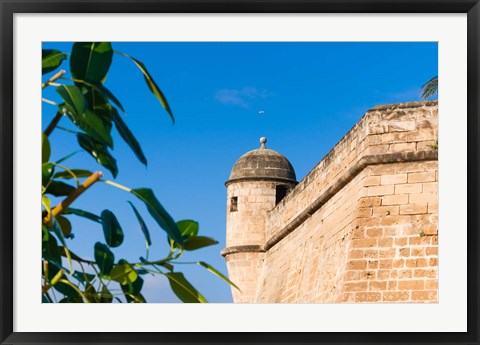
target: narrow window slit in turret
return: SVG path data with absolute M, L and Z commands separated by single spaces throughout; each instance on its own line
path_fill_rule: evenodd
M 231 197 L 230 204 L 230 212 L 234 212 L 238 211 L 238 197 Z
M 278 204 L 287 194 L 287 186 L 283 185 L 277 185 L 276 188 L 276 204 Z

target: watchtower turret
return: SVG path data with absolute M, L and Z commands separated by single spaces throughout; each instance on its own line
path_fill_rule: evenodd
M 229 277 L 242 291 L 232 288 L 234 303 L 250 303 L 254 302 L 257 284 L 264 256 L 263 245 L 265 241 L 265 221 L 267 213 L 273 209 L 287 194 L 289 190 L 297 184 L 296 177 L 293 167 L 286 157 L 277 152 L 266 147 L 267 139 L 263 136 L 260 140 L 261 147 L 246 153 L 237 160 L 231 172 L 229 180 L 225 184 L 227 188 L 227 235 L 226 242 L 227 246 L 222 252 L 227 262 Z

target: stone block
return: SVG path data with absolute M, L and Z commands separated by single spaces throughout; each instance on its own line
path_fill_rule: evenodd
M 365 197 L 361 199 L 360 198 L 358 206 L 361 207 L 369 207 L 380 206 L 382 201 L 382 198 L 378 197 Z
M 382 300 L 386 302 L 390 302 L 407 301 L 409 300 L 410 293 L 405 291 L 396 291 L 392 292 L 383 292 L 382 296 Z
M 425 284 L 424 280 L 403 280 L 398 282 L 398 289 L 401 290 L 423 290 L 425 285 Z
M 364 186 L 367 187 L 372 186 L 376 186 L 380 185 L 381 181 L 381 176 L 367 176 L 364 181 Z
M 401 174 L 385 175 L 383 175 L 381 177 L 381 185 L 401 184 L 407 183 L 407 174 L 405 173 Z
M 401 132 L 412 131 L 416 129 L 416 125 L 415 121 L 411 120 L 413 121 L 390 121 L 388 125 L 388 132 Z
M 422 189 L 423 193 L 438 193 L 438 182 L 431 182 L 429 183 L 423 183 L 422 185 Z
M 422 191 L 422 183 L 410 183 L 406 184 L 399 184 L 395 185 L 395 194 L 402 194 L 421 193 Z
M 428 265 L 427 260 L 424 258 L 417 258 L 413 259 L 407 259 L 406 262 L 406 267 L 411 268 L 423 267 L 427 267 Z
M 381 300 L 381 293 L 379 292 L 357 292 L 359 293 L 355 293 L 355 302 L 377 302 Z
M 375 238 L 369 238 L 367 239 L 358 239 L 352 240 L 352 248 L 368 248 L 375 247 L 377 244 L 377 239 Z
M 379 250 L 379 258 L 391 258 L 395 257 L 396 251 L 396 249 L 394 248 L 385 249 L 381 248 L 383 249 Z
M 346 283 L 345 286 L 345 291 L 347 292 L 366 291 L 368 288 L 368 282 L 356 282 L 352 283 Z
M 379 291 L 386 290 L 387 288 L 387 282 L 385 281 L 380 281 L 382 282 L 376 281 L 370 281 L 368 287 L 369 291 Z
M 412 301 L 436 301 L 437 299 L 437 291 L 413 291 L 412 294 L 412 298 L 411 296 Z
M 366 233 L 367 237 L 379 237 L 383 236 L 383 230 L 384 229 L 376 227 L 378 228 L 371 228 L 366 230 Z
M 389 147 L 389 152 L 401 152 L 416 151 L 416 143 L 412 142 L 413 143 L 404 143 L 390 144 Z
M 362 270 L 366 269 L 367 263 L 367 261 L 365 260 L 350 260 L 347 265 L 347 269 L 350 270 Z
M 424 172 L 410 173 L 408 175 L 408 183 L 428 182 L 434 182 L 435 180 L 435 171 L 426 171 L 428 172 Z
M 400 212 L 398 212 L 402 215 L 406 215 L 421 214 L 427 213 L 427 204 L 425 203 L 416 203 L 418 204 L 414 204 L 400 205 Z
M 434 193 L 413 193 L 409 195 L 409 204 L 426 203 L 432 203 L 430 204 L 438 203 L 438 195 Z
M 394 194 L 395 190 L 395 186 L 393 185 L 387 185 L 383 186 L 376 186 L 368 187 L 367 195 L 370 196 L 382 196 Z
M 373 208 L 373 212 L 372 216 L 375 217 L 394 216 L 399 214 L 399 206 L 397 205 L 394 205 L 390 206 L 381 206 Z

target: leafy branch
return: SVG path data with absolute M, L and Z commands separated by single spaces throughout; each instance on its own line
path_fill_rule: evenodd
M 438 93 L 438 76 L 435 76 L 425 83 L 422 87 L 422 91 L 421 96 L 425 99 L 426 99 L 435 95 Z
M 175 221 L 163 206 L 151 188 L 129 188 L 115 181 L 118 174 L 117 162 L 111 152 L 114 145 L 112 134 L 113 127 L 143 165 L 147 166 L 147 159 L 137 139 L 117 111 L 126 112 L 121 102 L 104 83 L 115 53 L 131 60 L 143 76 L 148 89 L 158 101 L 174 123 L 174 116 L 166 97 L 144 64 L 128 54 L 113 50 L 110 42 L 74 42 L 70 55 L 55 49 L 42 50 L 42 74 L 53 73 L 69 60 L 69 77 L 65 69 L 61 69 L 42 83 L 42 89 L 54 86 L 58 100 L 46 100 L 56 108 L 55 115 L 45 129 L 42 138 L 42 290 L 42 301 L 46 303 L 58 302 L 65 303 L 102 303 L 123 302 L 146 303 L 142 290 L 145 275 L 162 276 L 168 280 L 173 291 L 182 302 L 203 303 L 207 301 L 175 266 L 187 264 L 198 265 L 236 288 L 228 278 L 207 263 L 201 261 L 187 262 L 176 261 L 187 251 L 197 250 L 219 243 L 212 238 L 199 235 L 199 224 L 192 220 Z M 165 232 L 169 245 L 169 252 L 161 259 L 149 259 L 149 252 L 152 242 L 149 230 L 140 211 L 131 200 L 127 200 L 138 223 L 145 242 L 146 255 L 135 262 L 115 258 L 115 249 L 127 243 L 123 229 L 114 212 L 105 208 L 100 215 L 72 207 L 73 203 L 91 188 L 99 181 L 126 192 L 143 205 L 158 227 Z M 77 151 L 57 161 L 50 160 L 52 148 L 49 138 L 57 127 L 76 137 L 80 149 L 86 152 L 100 165 L 110 172 L 114 179 L 105 179 L 100 171 L 94 172 L 65 164 Z M 71 249 L 74 238 L 74 227 L 69 219 L 72 215 L 90 220 L 102 228 L 105 241 L 93 243 L 93 260 L 83 258 L 74 253 Z M 76 129 L 72 130 L 57 126 L 65 116 Z M 55 207 L 51 206 L 51 197 L 65 197 Z M 76 181 L 76 186 L 67 183 L 72 179 Z M 58 301 L 57 294 L 63 297 Z

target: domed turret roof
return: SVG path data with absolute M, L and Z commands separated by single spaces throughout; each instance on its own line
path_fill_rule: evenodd
M 292 164 L 281 154 L 273 150 L 266 148 L 265 144 L 267 140 L 264 136 L 260 140 L 261 144 L 260 148 L 248 152 L 239 158 L 232 169 L 228 183 L 240 180 L 282 180 L 286 182 L 296 182 L 296 176 Z

